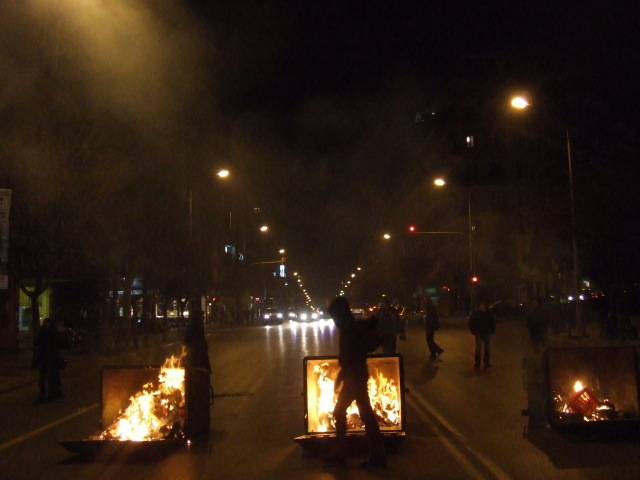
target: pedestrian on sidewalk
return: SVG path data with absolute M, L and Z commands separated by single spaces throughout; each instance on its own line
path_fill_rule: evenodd
M 336 427 L 336 436 L 331 453 L 326 459 L 329 463 L 342 466 L 346 465 L 347 454 L 346 433 L 347 427 L 346 410 L 355 399 L 361 420 L 365 423 L 365 430 L 369 446 L 369 458 L 361 463 L 361 467 L 385 468 L 387 464 L 386 452 L 377 419 L 373 411 L 368 393 L 367 386 L 369 375 L 367 364 L 367 353 L 360 329 L 351 311 L 348 300 L 344 297 L 337 297 L 331 303 L 328 310 L 339 332 L 339 353 L 338 357 L 340 372 L 335 382 L 335 386 L 338 397 L 333 413 Z
M 64 360 L 61 354 L 61 337 L 55 325 L 50 318 L 45 318 L 34 340 L 35 361 L 35 365 L 39 372 L 39 393 L 35 403 L 37 404 L 55 400 L 62 397 L 60 372 L 60 368 Z
M 490 348 L 491 338 L 496 329 L 496 323 L 492 312 L 487 309 L 484 303 L 480 303 L 479 307 L 471 314 L 468 325 L 470 332 L 475 338 L 475 352 L 474 357 L 475 361 L 474 366 L 479 368 L 483 358 L 485 368 L 491 367 L 490 358 Z
M 440 327 L 440 321 L 437 309 L 430 296 L 425 296 L 425 316 L 426 340 L 430 353 L 430 358 L 435 359 L 445 351 L 435 342 L 435 333 Z

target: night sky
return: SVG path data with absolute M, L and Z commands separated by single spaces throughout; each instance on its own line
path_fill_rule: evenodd
M 554 112 L 563 122 L 579 125 L 583 132 L 617 143 L 612 125 L 622 125 L 637 133 L 639 20 L 637 1 L 588 2 L 368 1 L 233 1 L 199 0 L 85 2 L 28 0 L 25 15 L 4 22 L 4 51 L 18 50 L 30 35 L 45 45 L 43 52 L 50 56 L 55 49 L 58 68 L 64 73 L 66 58 L 72 58 L 74 72 L 86 63 L 87 91 L 143 130 L 155 122 L 170 121 L 172 112 L 185 111 L 199 125 L 197 141 L 190 145 L 192 156 L 205 165 L 227 166 L 240 172 L 242 194 L 269 216 L 288 253 L 288 261 L 308 279 L 310 292 L 318 303 L 336 292 L 340 281 L 357 265 L 359 252 L 369 247 L 394 220 L 394 206 L 415 189 L 425 167 L 413 120 L 416 112 L 427 107 L 430 97 L 440 94 L 468 62 L 490 70 L 499 64 L 501 76 L 487 96 L 509 95 L 500 89 L 523 86 L 554 105 Z M 620 179 L 629 178 L 624 162 L 637 164 L 637 139 L 630 159 L 620 160 Z M 5 2 L 4 15 L 22 3 Z M 55 41 L 55 22 L 62 27 L 59 45 Z M 624 231 L 638 231 L 634 218 Z M 183 145 L 186 140 L 177 138 L 171 145 Z M 614 191 L 601 194 L 605 202 Z
M 419 169 L 417 156 L 404 151 L 412 113 L 423 107 L 430 94 L 444 88 L 467 58 L 486 58 L 488 65 L 497 58 L 505 67 L 504 85 L 526 86 L 554 102 L 556 112 L 566 122 L 576 122 L 592 134 L 605 136 L 611 123 L 627 123 L 636 128 L 638 96 L 635 80 L 638 69 L 638 10 L 628 2 L 529 2 L 388 2 L 368 1 L 360 2 L 278 2 L 267 7 L 260 2 L 193 2 L 224 60 L 220 68 L 224 106 L 229 111 L 230 127 L 244 147 L 256 153 L 245 169 L 259 173 L 261 164 L 280 174 L 270 178 L 263 198 L 278 221 L 291 251 L 290 260 L 318 282 L 312 283 L 320 297 L 328 295 L 356 264 L 358 251 L 366 247 L 393 220 L 393 204 L 414 186 L 407 179 Z M 276 198 L 267 193 L 280 192 Z

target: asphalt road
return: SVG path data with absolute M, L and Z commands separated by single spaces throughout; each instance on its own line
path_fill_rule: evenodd
M 421 325 L 408 326 L 407 341 L 398 343 L 404 361 L 406 439 L 390 457 L 387 471 L 360 470 L 356 455 L 345 469 L 326 466 L 322 460 L 309 454 L 293 439 L 304 433 L 303 360 L 307 356 L 337 354 L 336 336 L 331 322 L 214 330 L 208 334 L 213 372 L 211 379 L 216 395 L 208 444 L 204 447 L 183 447 L 164 456 L 132 460 L 117 459 L 89 461 L 72 455 L 57 443 L 61 440 L 82 440 L 99 429 L 100 368 L 104 365 L 158 365 L 168 356 L 180 350 L 177 342 L 122 356 L 107 357 L 73 356 L 63 379 L 66 397 L 57 403 L 31 406 L 36 393 L 34 384 L 0 394 L 0 477 L 10 479 L 140 479 L 343 479 L 376 478 L 497 479 L 501 480 L 550 478 L 567 479 L 636 479 L 640 470 L 640 444 L 636 441 L 615 442 L 575 441 L 546 428 L 531 434 L 520 411 L 527 406 L 522 371 L 522 360 L 529 346 L 523 325 L 515 321 L 499 323 L 493 344 L 492 369 L 473 369 L 473 342 L 462 320 L 445 319 L 436 339 L 446 351 L 436 362 L 429 359 Z

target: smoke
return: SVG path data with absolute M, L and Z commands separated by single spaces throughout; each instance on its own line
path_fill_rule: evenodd
M 199 63 L 201 53 L 198 30 L 194 28 L 194 23 L 178 2 L 153 2 L 116 0 L 103 1 L 64 0 L 53 2 L 46 0 L 29 0 L 25 19 L 28 31 L 35 32 L 45 56 L 44 60 L 56 76 L 72 87 L 96 109 L 120 119 L 144 131 L 156 132 L 164 130 L 183 114 L 185 106 L 193 104 L 198 93 Z

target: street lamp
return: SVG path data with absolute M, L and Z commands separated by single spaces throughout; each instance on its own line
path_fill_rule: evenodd
M 473 312 L 474 306 L 474 286 L 477 281 L 477 277 L 473 277 L 476 280 L 472 280 L 472 276 L 474 276 L 473 240 L 472 206 L 471 199 L 471 193 L 468 193 L 468 203 L 467 207 L 468 225 L 468 239 L 469 261 L 469 273 L 467 281 L 469 282 L 469 294 L 470 312 Z M 436 178 L 433 184 L 440 188 L 445 186 L 447 182 L 442 178 Z M 459 233 L 457 232 L 443 232 L 446 233 Z M 432 233 L 438 233 L 437 231 Z
M 584 329 L 582 324 L 582 320 L 580 298 L 579 277 L 578 273 L 579 267 L 578 261 L 576 229 L 574 189 L 570 136 L 568 128 L 565 128 L 566 146 L 568 169 L 571 219 L 572 246 L 573 266 L 573 284 L 576 306 L 575 312 L 576 318 L 576 325 L 579 331 L 584 335 Z M 523 97 L 515 97 L 510 101 L 513 108 L 523 110 L 532 105 Z M 571 335 L 571 328 L 568 324 L 568 334 Z

